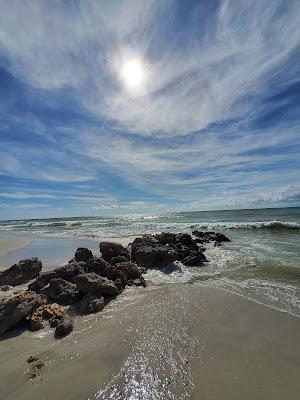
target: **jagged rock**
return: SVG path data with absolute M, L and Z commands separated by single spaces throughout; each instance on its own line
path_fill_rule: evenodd
M 74 323 L 72 319 L 69 317 L 65 317 L 59 322 L 55 330 L 55 338 L 61 338 L 71 333 L 74 327 Z
M 42 268 L 42 262 L 37 258 L 33 258 L 29 259 L 21 260 L 15 264 L 11 267 L 4 271 L 0 272 L 0 286 L 4 285 L 8 285 L 15 286 L 25 283 L 32 279 L 33 279 L 39 275 Z
M 121 293 L 122 293 L 124 286 L 125 286 L 120 278 L 119 278 L 115 280 L 114 283 L 114 284 L 117 288 L 120 294 Z
M 160 234 L 155 235 L 155 237 L 158 241 L 159 243 L 164 245 L 167 244 L 175 244 L 176 242 L 176 234 L 167 232 L 163 232 Z
M 105 271 L 105 275 L 108 279 L 112 281 L 117 281 L 115 280 L 120 279 L 122 283 L 122 287 L 125 287 L 127 279 L 126 275 L 120 270 L 119 270 L 114 266 L 108 266 Z
M 190 248 L 191 249 L 197 249 L 197 244 L 191 236 L 191 235 L 183 233 L 179 233 L 177 234 L 176 235 L 176 242 L 186 246 Z
M 101 257 L 97 257 L 93 256 L 87 263 L 87 272 L 94 272 L 101 276 L 106 276 L 105 271 L 108 265 L 108 263 Z
M 116 296 L 119 292 L 117 288 L 112 281 L 109 280 L 100 276 L 95 273 L 86 273 L 84 274 L 78 275 L 74 278 L 77 286 L 78 290 L 84 293 L 91 293 L 97 296 Z
M 178 243 L 177 245 L 176 243 L 176 248 L 178 256 L 177 260 L 178 259 L 180 261 L 187 257 L 191 254 L 191 250 L 188 246 Z
M 135 263 L 128 261 L 130 262 L 124 262 L 116 264 L 115 267 L 116 270 L 121 272 L 125 275 L 126 279 L 126 280 L 140 278 L 141 274 L 141 273 L 138 267 Z
M 112 257 L 110 261 L 110 264 L 113 265 L 120 263 L 129 261 L 128 257 L 124 256 L 115 256 L 117 257 Z
M 205 232 L 196 230 L 192 232 L 194 236 L 196 236 L 198 239 L 198 243 L 200 239 L 201 241 L 201 243 L 210 242 L 210 241 L 214 241 L 218 243 L 225 242 L 230 242 L 230 239 L 225 236 L 224 234 L 210 231 Z
M 104 297 L 100 296 L 100 297 L 87 293 L 83 298 L 78 305 L 77 310 L 78 314 L 91 314 L 99 312 L 105 307 L 105 304 Z
M 164 245 L 160 244 L 158 240 L 154 237 L 149 235 L 144 235 L 143 237 L 135 239 L 131 246 L 131 254 L 132 260 L 136 262 L 139 267 L 146 267 L 150 268 L 159 265 L 167 264 L 175 261 L 178 257 L 178 255 L 175 247 L 171 245 Z
M 47 291 L 48 296 L 51 300 L 56 302 L 59 304 L 63 305 L 67 305 L 72 304 L 78 301 L 79 297 L 79 293 L 77 289 L 76 285 L 61 278 L 55 278 L 50 281 L 50 285 Z
M 86 248 L 77 248 L 76 252 L 75 253 L 75 260 L 78 261 L 88 262 L 89 259 L 93 257 L 93 255 L 92 251 Z
M 61 307 L 58 304 L 55 303 L 51 304 L 45 304 L 37 308 L 32 314 L 30 318 L 30 326 L 33 331 L 41 329 L 44 327 L 44 320 L 49 320 L 49 325 L 53 327 L 57 325 L 59 321 L 63 319 L 65 317 L 65 313 Z
M 104 260 L 109 261 L 113 258 L 119 256 L 127 257 L 129 261 L 130 257 L 128 250 L 126 249 L 120 244 L 112 242 L 101 242 L 100 245 L 100 249 L 102 256 Z
M 196 252 L 192 252 L 191 255 L 190 255 L 181 261 L 182 263 L 183 264 L 187 266 L 199 266 L 203 265 L 203 263 L 207 261 L 207 260 L 204 254 L 200 251 Z
M 38 277 L 37 279 L 28 286 L 28 289 L 37 292 L 41 291 L 45 286 L 49 284 L 52 279 L 59 278 L 63 279 L 69 282 L 74 283 L 74 278 L 76 275 L 84 273 L 86 269 L 86 263 L 82 262 L 79 262 L 72 260 L 69 263 L 52 271 L 46 272 Z
M 45 272 L 42 274 L 34 281 L 32 283 L 28 285 L 28 289 L 32 291 L 38 292 L 44 288 L 50 281 L 52 279 L 56 277 L 56 273 L 53 271 L 48 271 L 50 272 Z
M 15 325 L 26 317 L 32 314 L 34 310 L 46 302 L 46 298 L 31 291 L 21 291 L 16 295 L 12 297 L 4 298 L 0 303 L 0 335 L 4 333 L 15 326 Z

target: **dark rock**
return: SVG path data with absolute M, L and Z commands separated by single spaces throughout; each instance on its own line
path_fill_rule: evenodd
M 112 281 L 117 281 L 115 280 L 120 279 L 122 283 L 122 287 L 125 287 L 127 279 L 127 276 L 122 272 L 123 271 L 115 268 L 117 267 L 113 266 L 108 266 L 105 271 L 105 275 L 108 279 Z
M 76 276 L 85 272 L 87 267 L 85 262 L 77 261 L 73 261 L 65 265 L 54 270 L 56 277 L 61 278 L 68 281 L 75 284 L 74 279 Z
M 200 238 L 201 242 L 202 243 L 214 241 L 218 243 L 225 242 L 230 242 L 230 239 L 228 238 L 223 234 L 210 231 L 205 232 L 196 230 L 192 232 L 194 236 L 196 236 L 198 239 L 198 243 Z
M 75 253 L 75 260 L 78 261 L 88 262 L 89 259 L 93 257 L 93 252 L 86 248 L 77 248 L 76 252 Z
M 141 273 L 138 267 L 135 263 L 128 261 L 130 262 L 124 262 L 116 264 L 115 267 L 116 270 L 121 272 L 125 275 L 126 279 L 126 280 L 131 279 L 135 279 L 140 277 L 141 275 Z
M 78 301 L 79 297 L 79 293 L 77 289 L 76 285 L 61 278 L 55 278 L 51 280 L 50 285 L 47 292 L 49 298 L 59 304 L 63 305 L 67 305 L 72 304 Z
M 36 355 L 32 355 L 28 357 L 27 362 L 27 363 L 31 363 L 39 360 L 39 357 Z
M 215 240 L 217 243 L 226 242 L 230 242 L 230 239 L 223 234 L 221 233 L 216 233 Z
M 110 261 L 110 264 L 113 265 L 120 263 L 129 261 L 128 257 L 124 256 L 115 256 L 117 257 L 112 257 Z
M 160 244 L 158 240 L 154 237 L 149 235 L 144 235 L 143 237 L 135 239 L 131 246 L 131 254 L 132 260 L 136 262 L 139 267 L 144 267 L 151 268 L 155 266 L 166 264 L 170 263 L 176 260 L 178 256 L 176 249 L 171 245 L 164 245 Z
M 87 272 L 94 272 L 101 276 L 106 276 L 105 273 L 106 267 L 107 269 L 108 264 L 103 258 L 94 256 L 88 261 L 87 266 Z
M 193 249 L 197 249 L 197 244 L 191 236 L 191 235 L 184 233 L 180 233 L 176 234 L 176 242 L 186 246 Z
M 32 314 L 34 310 L 46 302 L 46 298 L 33 292 L 29 291 L 21 291 L 16 295 L 12 297 L 4 298 L 0 303 L 0 335 L 4 333 L 15 326 L 15 325 L 26 317 Z
M 33 279 L 39 275 L 42 268 L 42 262 L 37 258 L 28 259 L 22 260 L 15 264 L 7 270 L 0 272 L 0 285 L 7 285 L 16 286 L 27 282 L 32 279 Z
M 11 286 L 7 285 L 2 286 L 0 287 L 0 291 L 1 291 L 5 292 L 10 290 L 11 288 Z
M 133 279 L 132 282 L 133 285 L 138 286 L 146 287 L 147 286 L 146 283 L 145 279 L 142 277 L 138 277 L 140 278 Z
M 176 251 L 177 249 L 178 258 L 176 258 L 180 261 L 187 257 L 191 254 L 191 249 L 187 246 L 179 243 L 176 246 Z
M 113 257 L 122 256 L 126 257 L 129 261 L 130 257 L 128 250 L 126 249 L 120 244 L 112 242 L 101 242 L 100 245 L 100 249 L 102 256 L 106 261 L 110 261 Z
M 28 285 L 28 289 L 32 291 L 37 292 L 41 291 L 48 283 L 49 285 L 50 280 L 56 277 L 56 273 L 53 271 L 48 271 L 50 272 L 46 272 L 40 275 L 35 281 Z
M 77 312 L 80 314 L 91 314 L 96 313 L 102 311 L 105 306 L 105 304 L 104 297 L 100 296 L 100 297 L 90 294 L 86 294 L 83 298 L 78 305 Z
M 115 280 L 114 283 L 117 288 L 120 294 L 121 293 L 122 293 L 124 286 L 124 285 L 121 279 L 119 278 Z
M 176 234 L 165 232 L 163 232 L 160 234 L 155 235 L 155 237 L 158 241 L 159 243 L 164 245 L 167 244 L 175 244 L 176 242 Z
M 85 274 L 78 275 L 74 278 L 78 289 L 83 293 L 91 293 L 97 296 L 116 296 L 119 292 L 117 288 L 112 281 L 109 280 L 100 276 L 95 273 L 87 273 Z
M 74 327 L 74 325 L 73 320 L 69 317 L 65 317 L 60 321 L 55 330 L 55 337 L 57 338 L 61 338 L 71 333 Z
M 207 261 L 207 260 L 204 254 L 200 251 L 196 252 L 192 252 L 190 256 L 187 257 L 181 261 L 182 263 L 183 264 L 187 266 L 199 266 L 203 265 L 204 262 Z

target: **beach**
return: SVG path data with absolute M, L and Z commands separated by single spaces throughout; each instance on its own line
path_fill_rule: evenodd
M 300 358 L 299 345 L 300 319 L 261 305 L 219 289 L 215 289 L 195 284 L 129 289 L 97 316 L 77 317 L 76 330 L 63 340 L 54 341 L 52 335 L 45 332 L 31 333 L 27 332 L 0 341 L 1 370 L 0 390 L 2 399 L 91 399 L 218 399 L 298 399 L 300 387 Z M 26 360 L 31 354 L 38 354 L 46 363 L 38 378 L 29 381 L 26 375 L 27 365 Z
M 72 260 L 77 247 L 87 247 L 96 257 L 100 256 L 99 242 L 107 240 L 122 243 L 125 247 L 137 236 L 156 232 L 169 231 L 192 233 L 197 228 L 206 231 L 212 228 L 224 233 L 231 240 L 220 245 L 205 242 L 205 252 L 208 262 L 200 267 L 175 263 L 176 268 L 150 268 L 143 275 L 148 287 L 127 286 L 117 298 L 109 302 L 101 313 L 79 316 L 71 304 L 68 312 L 74 319 L 74 330 L 63 339 L 55 339 L 47 323 L 42 330 L 32 332 L 21 326 L 2 335 L 0 339 L 0 387 L 1 399 L 13 400 L 68 399 L 72 400 L 91 399 L 207 400 L 274 399 L 297 399 L 300 391 L 300 360 L 299 337 L 300 332 L 299 271 L 299 210 L 277 210 L 277 220 L 270 211 L 268 219 L 262 220 L 263 211 L 222 213 L 188 213 L 177 215 L 146 218 L 135 217 L 71 219 L 61 222 L 49 220 L 24 221 L 20 224 L 7 222 L 0 224 L 1 238 L 4 248 L 12 250 L 0 256 L 0 266 L 7 268 L 20 260 L 37 256 L 43 263 L 42 271 L 46 273 Z M 30 365 L 26 360 L 31 356 L 37 356 L 42 366 L 35 378 L 30 378 Z M 28 286 L 26 283 L 0 293 L 2 298 Z

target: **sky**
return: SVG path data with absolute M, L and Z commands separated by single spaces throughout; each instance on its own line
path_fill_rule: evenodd
M 104 0 L 0 0 L 0 219 L 7 219 L 120 214 L 161 213 L 165 212 L 291 206 L 300 205 L 300 10 L 298 0 L 184 0 L 134 0 L 126 1 Z M 137 81 L 136 72 L 124 72 L 132 61 L 138 63 L 142 77 Z

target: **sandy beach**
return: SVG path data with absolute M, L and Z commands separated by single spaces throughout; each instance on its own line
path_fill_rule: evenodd
M 102 313 L 85 317 L 76 317 L 76 329 L 67 338 L 56 341 L 51 333 L 44 331 L 36 333 L 24 332 L 1 341 L 0 346 L 1 367 L 0 372 L 0 384 L 1 398 L 9 400 L 28 399 L 130 399 L 205 399 L 209 400 L 256 399 L 298 399 L 300 387 L 300 354 L 299 347 L 300 319 L 261 305 L 225 291 L 194 284 L 155 287 L 128 289 L 116 300 L 110 303 Z M 30 381 L 26 375 L 27 365 L 26 360 L 31 354 L 38 354 L 45 363 L 40 376 Z
M 27 247 L 30 242 L 30 240 L 26 238 L 6 237 L 0 237 L 0 257 L 1 257 L 12 251 L 21 249 Z

